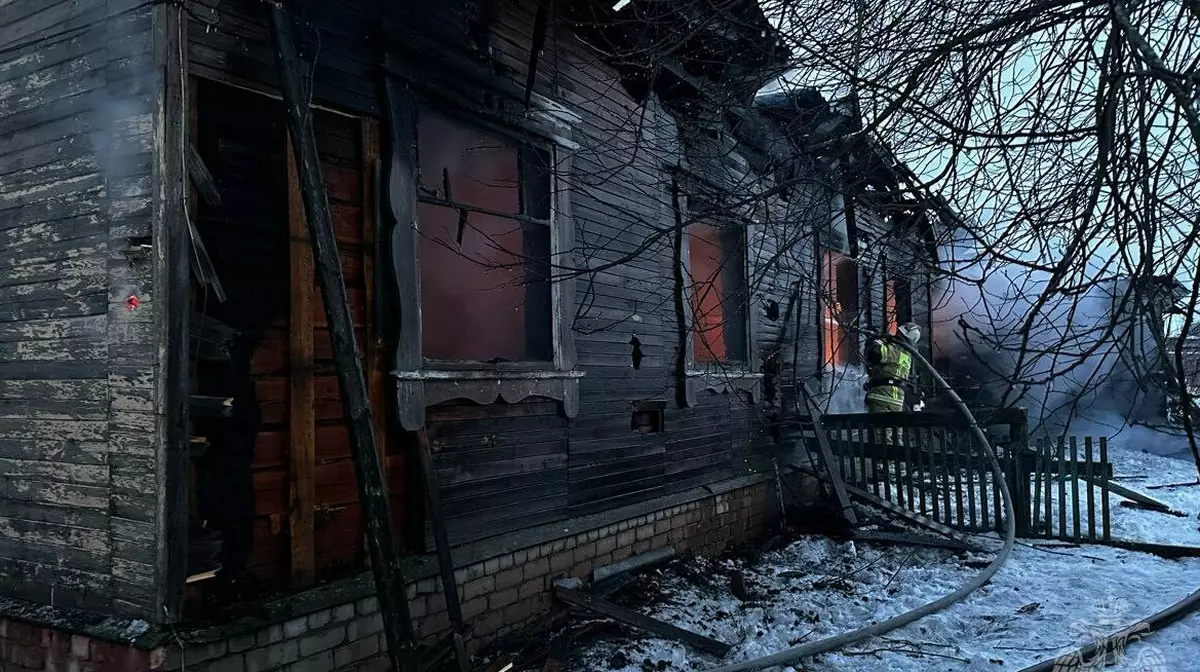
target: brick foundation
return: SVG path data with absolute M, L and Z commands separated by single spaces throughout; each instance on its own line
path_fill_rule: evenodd
M 775 504 L 768 485 L 763 483 L 697 499 L 476 562 L 456 571 L 464 616 L 472 629 L 471 646 L 478 647 L 501 633 L 523 627 L 551 608 L 553 581 L 565 577 L 586 578 L 594 568 L 670 544 L 677 549 L 710 555 L 760 534 Z M 185 668 L 190 672 L 381 672 L 387 670 L 381 617 L 375 598 L 371 597 L 322 609 L 279 623 L 213 642 L 188 646 L 185 650 L 168 643 L 150 651 L 0 618 L 0 672 L 167 672 Z M 407 591 L 416 628 L 422 639 L 433 639 L 448 629 L 449 622 L 440 582 L 435 576 L 408 584 Z

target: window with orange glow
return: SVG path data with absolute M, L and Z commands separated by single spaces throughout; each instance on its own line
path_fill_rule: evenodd
M 896 290 L 897 280 L 888 280 L 885 284 L 885 303 L 884 307 L 885 313 L 885 331 L 889 334 L 897 334 L 898 324 L 896 296 Z
M 422 347 L 425 358 L 437 360 L 506 361 L 546 361 L 552 359 L 550 276 L 550 174 L 548 153 L 526 148 L 498 134 L 489 133 L 423 108 L 418 121 L 420 180 L 418 220 L 422 318 Z
M 823 326 L 824 362 L 828 365 L 842 366 L 859 362 L 856 331 L 852 328 L 858 317 L 858 290 L 857 265 L 853 259 L 839 252 L 830 250 L 825 253 L 822 267 L 824 282 L 823 293 Z
M 719 226 L 699 221 L 688 228 L 687 237 L 691 283 L 689 297 L 692 314 L 693 357 L 696 362 L 746 361 L 747 357 L 746 289 L 744 239 L 740 226 Z

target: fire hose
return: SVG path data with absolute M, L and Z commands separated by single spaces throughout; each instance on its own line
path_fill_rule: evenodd
M 1051 672 L 1056 669 L 1088 669 L 1103 665 L 1096 665 L 1096 661 L 1104 660 L 1110 655 L 1123 652 L 1124 646 L 1132 640 L 1139 640 L 1144 636 L 1169 625 L 1197 611 L 1200 607 L 1200 589 L 1178 602 L 1147 618 L 1130 625 L 1110 635 L 1078 649 L 1038 663 L 1025 668 L 1019 672 Z M 1074 663 L 1074 667 L 1062 666 L 1063 661 Z
M 962 600 L 989 581 L 1006 561 L 1015 545 L 1015 517 L 1013 503 L 996 453 L 964 402 L 925 358 L 903 339 L 888 337 L 889 341 L 905 350 L 931 374 L 937 385 L 960 410 L 969 424 L 969 430 L 987 455 L 993 475 L 1002 495 L 1006 515 L 1003 546 L 993 561 L 973 579 L 951 593 L 922 606 L 877 623 L 827 638 L 798 646 L 766 656 L 711 669 L 707 672 L 745 672 L 789 664 L 823 653 L 834 651 L 870 638 L 880 636 L 910 624 L 920 619 L 941 611 Z

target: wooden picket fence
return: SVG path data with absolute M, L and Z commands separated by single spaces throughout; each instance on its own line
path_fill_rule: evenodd
M 965 532 L 1003 531 L 1006 513 L 991 465 L 961 416 L 925 412 L 876 414 L 829 414 L 821 420 L 835 458 L 833 466 L 845 483 L 940 524 Z M 1109 495 L 1112 476 L 1105 439 L 1070 437 L 1054 445 L 1042 440 L 1030 446 L 1024 410 L 1014 409 L 982 418 L 981 424 L 998 450 L 1001 472 L 1013 497 L 1017 536 L 1068 540 L 1110 541 Z

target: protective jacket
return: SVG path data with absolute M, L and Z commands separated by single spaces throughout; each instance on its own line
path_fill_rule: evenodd
M 909 384 L 913 361 L 912 356 L 901 347 L 878 340 L 872 340 L 867 346 L 868 374 L 866 401 L 869 409 L 874 408 L 885 411 L 901 411 L 904 407 L 905 391 Z

